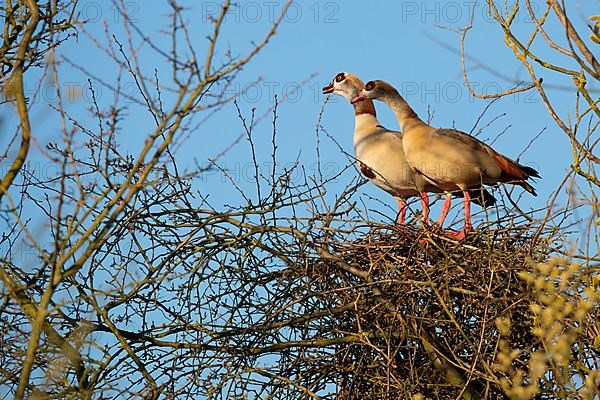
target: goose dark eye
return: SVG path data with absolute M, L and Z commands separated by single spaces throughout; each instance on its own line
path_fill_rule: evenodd
M 375 83 L 373 81 L 369 81 L 365 86 L 365 90 L 368 91 L 370 91 L 374 89 L 375 87 Z
M 340 82 L 341 82 L 346 79 L 346 77 L 344 73 L 340 73 L 336 75 L 335 80 L 335 81 L 339 83 Z

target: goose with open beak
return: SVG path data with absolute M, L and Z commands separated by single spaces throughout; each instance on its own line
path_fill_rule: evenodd
M 429 206 L 427 192 L 434 193 L 443 193 L 444 189 L 439 187 L 414 171 L 407 161 L 403 145 L 402 133 L 389 130 L 382 126 L 376 117 L 376 112 L 373 101 L 366 98 L 354 104 L 355 121 L 354 138 L 354 145 L 355 155 L 360 171 L 374 184 L 392 195 L 399 206 L 398 223 L 402 224 L 405 220 L 407 198 L 420 195 L 423 207 L 423 216 L 424 224 L 428 224 Z M 342 96 L 350 101 L 359 95 L 364 85 L 363 81 L 352 73 L 341 72 L 336 75 L 331 83 L 323 88 L 323 94 L 336 94 Z M 486 191 L 479 190 L 473 197 L 473 201 L 481 205 L 493 205 L 496 199 Z M 452 189 L 462 195 L 455 185 Z

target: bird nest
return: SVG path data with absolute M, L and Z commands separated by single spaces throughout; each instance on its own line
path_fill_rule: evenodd
M 490 384 L 500 337 L 495 321 L 508 318 L 513 322 L 508 339 L 512 348 L 530 348 L 535 341 L 531 333 L 529 305 L 534 301 L 526 283 L 518 276 L 519 272 L 527 270 L 532 261 L 544 261 L 547 257 L 547 243 L 537 245 L 526 227 L 472 232 L 465 243 L 458 243 L 445 237 L 425 230 L 405 226 L 400 228 L 392 227 L 372 227 L 366 235 L 354 241 L 329 241 L 330 255 L 313 259 L 309 274 L 314 286 L 322 291 L 322 301 L 329 304 L 352 305 L 347 311 L 331 320 L 337 333 L 353 339 L 335 349 L 339 393 L 337 398 L 352 399 L 408 398 L 421 393 L 426 399 L 455 398 L 467 387 L 480 393 L 486 398 L 504 398 L 498 385 Z M 526 363 L 526 359 L 516 361 Z

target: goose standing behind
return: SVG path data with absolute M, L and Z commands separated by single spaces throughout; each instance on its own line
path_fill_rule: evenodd
M 535 189 L 525 180 L 532 177 L 541 177 L 535 169 L 522 165 L 507 157 L 500 154 L 488 145 L 465 133 L 454 129 L 436 129 L 422 121 L 406 101 L 394 87 L 385 81 L 377 80 L 367 83 L 359 96 L 351 100 L 355 104 L 367 100 L 376 99 L 384 102 L 392 109 L 401 127 L 403 144 L 407 160 L 413 170 L 425 177 L 428 182 L 448 191 L 457 186 L 464 193 L 465 224 L 462 230 L 453 234 L 457 240 L 463 240 L 472 227 L 470 209 L 470 190 L 485 184 L 510 183 L 520 186 L 535 196 Z M 441 221 L 446 216 L 450 207 L 451 198 L 447 197 L 442 210 Z M 418 191 L 423 192 L 427 188 L 418 186 Z
M 374 105 L 372 100 L 367 99 L 354 105 L 355 118 L 354 141 L 355 156 L 361 171 L 372 183 L 389 193 L 395 198 L 399 208 L 398 223 L 402 224 L 405 220 L 407 198 L 420 195 L 422 199 L 424 223 L 427 224 L 429 212 L 427 192 L 442 193 L 441 189 L 414 172 L 407 162 L 404 151 L 401 133 L 384 128 L 377 119 Z M 342 72 L 336 75 L 331 83 L 322 89 L 324 94 L 334 93 L 344 97 L 349 101 L 359 95 L 364 85 L 363 81 L 353 74 Z M 473 200 L 477 205 L 490 205 L 495 203 L 494 197 L 486 191 L 478 190 Z M 457 186 L 453 186 L 451 190 L 458 190 Z

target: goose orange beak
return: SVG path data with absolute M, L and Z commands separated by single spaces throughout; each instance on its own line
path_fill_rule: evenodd
M 334 87 L 333 83 L 330 83 L 330 84 L 322 88 L 322 93 L 324 94 L 328 94 L 333 93 L 334 89 Z

